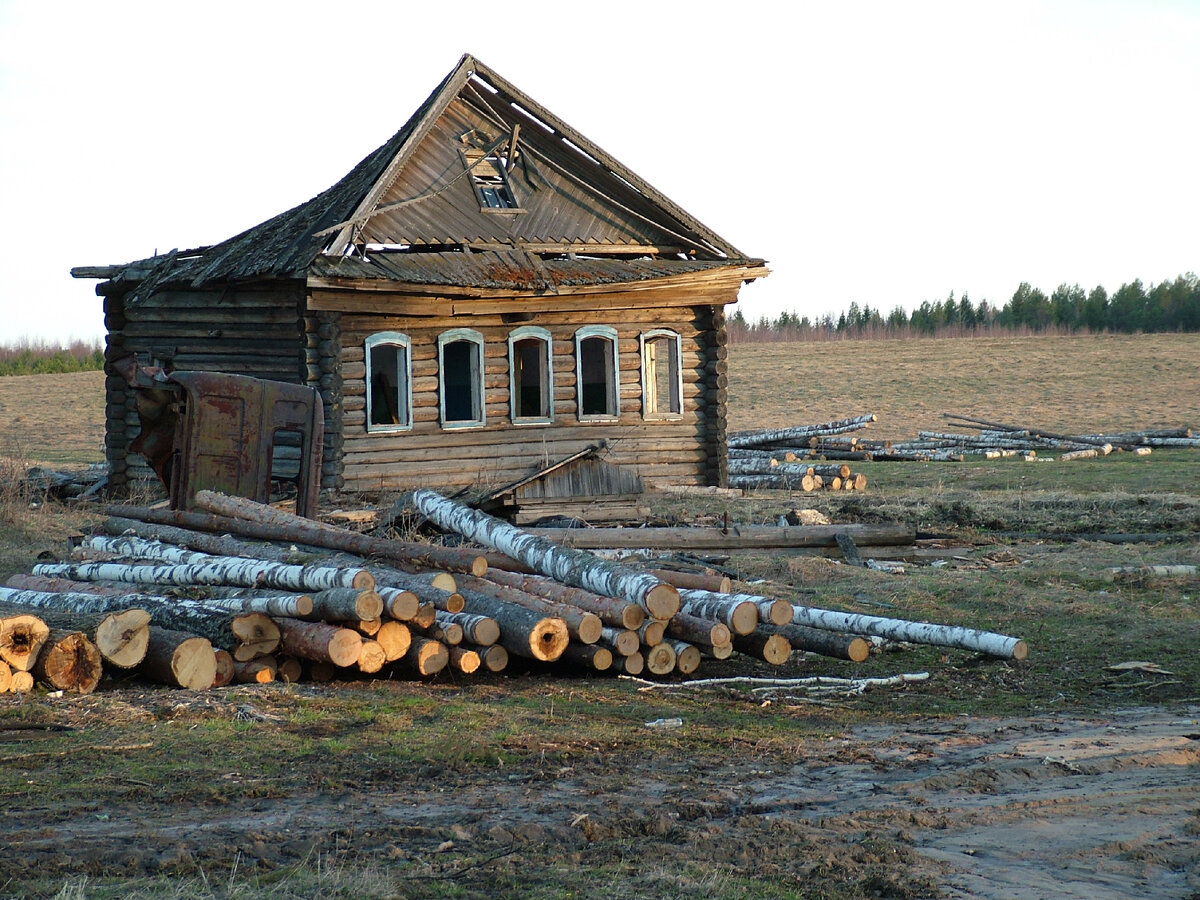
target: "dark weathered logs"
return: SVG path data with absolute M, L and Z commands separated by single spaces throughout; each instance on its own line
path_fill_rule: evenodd
M 732 635 L 729 627 L 724 623 L 702 618 L 681 612 L 666 622 L 666 636 L 691 643 L 709 646 L 720 646 L 730 644 Z
M 624 674 L 632 676 L 640 676 L 645 669 L 645 658 L 640 651 L 627 655 L 614 655 L 611 670 L 614 674 Z
M 590 645 L 570 644 L 559 661 L 598 671 L 606 671 L 613 665 L 613 653 L 605 646 L 594 644 Z
M 444 498 L 431 490 L 419 490 L 413 493 L 413 502 L 421 512 L 441 527 L 498 550 L 559 581 L 606 596 L 619 597 L 639 604 L 655 618 L 668 618 L 679 610 L 678 592 L 674 587 L 646 573 L 561 546 L 512 526 L 496 518 Z
M 277 663 L 273 656 L 267 655 L 253 658 L 253 659 L 234 663 L 234 681 L 243 684 L 265 684 L 273 682 L 277 675 Z
M 779 634 L 789 641 L 792 648 L 834 658 L 858 662 L 864 661 L 869 654 L 870 647 L 867 641 L 858 635 L 840 633 L 817 628 L 795 625 L 776 627 L 760 625 L 759 630 L 771 634 Z
M 733 647 L 739 652 L 764 660 L 773 665 L 781 665 L 787 661 L 791 653 L 791 646 L 788 640 L 779 634 L 768 634 L 762 631 L 757 631 L 747 635 L 733 635 Z
M 565 603 L 595 614 L 606 625 L 628 629 L 637 629 L 646 618 L 646 610 L 640 605 L 626 600 L 602 596 L 591 591 L 562 584 L 544 576 L 523 574 L 491 569 L 486 576 L 487 580 L 561 603 Z
M 712 574 L 700 572 L 687 572 L 657 568 L 649 568 L 651 574 L 673 585 L 679 589 L 695 589 L 726 593 L 731 589 L 731 579 L 728 575 Z
M 870 546 L 901 545 L 911 543 L 916 539 L 916 527 L 900 524 L 846 524 L 842 525 L 781 526 L 732 525 L 728 528 L 683 526 L 662 528 L 549 528 L 529 529 L 529 533 L 569 547 L 588 549 L 641 549 L 697 551 L 715 549 L 724 550 L 747 549 L 783 549 L 834 545 L 837 532 L 849 533 L 859 545 Z
M 207 639 L 189 633 L 162 628 L 151 625 L 146 657 L 138 669 L 158 683 L 195 690 L 205 690 L 212 687 L 216 679 L 217 666 L 213 646 Z
M 98 650 L 82 631 L 72 630 L 52 629 L 43 645 L 31 670 L 36 680 L 55 690 L 84 694 L 92 693 L 99 683 L 102 673 L 102 659 Z
M 281 633 L 280 647 L 284 652 L 305 660 L 328 663 L 340 667 L 349 667 L 357 663 L 362 644 L 362 636 L 353 630 L 321 622 L 310 622 L 282 617 L 277 620 Z
M 506 650 L 500 643 L 488 646 L 474 648 L 479 655 L 484 668 L 493 673 L 499 673 L 506 669 L 510 658 Z

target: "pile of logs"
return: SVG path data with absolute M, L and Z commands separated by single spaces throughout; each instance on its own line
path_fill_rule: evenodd
M 859 489 L 866 484 L 864 475 L 851 476 L 855 482 L 848 486 L 842 473 L 840 483 L 822 483 L 836 468 L 811 461 L 961 461 L 969 454 L 991 459 L 1018 456 L 1027 460 L 1037 459 L 1039 453 L 1053 452 L 1063 461 L 1104 456 L 1116 450 L 1148 455 L 1154 447 L 1179 447 L 1200 448 L 1200 439 L 1187 427 L 1114 433 L 1066 434 L 1036 427 L 1007 424 L 945 412 L 952 427 L 974 429 L 976 433 L 919 431 L 916 439 L 907 441 L 874 441 L 847 434 L 863 428 L 877 418 L 871 414 L 818 425 L 803 425 L 777 430 L 734 433 L 729 438 L 730 486 L 743 488 L 769 487 L 808 491 L 835 485 L 842 489 Z M 845 464 L 836 471 L 850 473 Z
M 412 503 L 432 522 L 489 549 L 483 551 L 374 538 L 249 501 L 201 490 L 195 499 L 206 513 L 112 506 L 102 533 L 83 539 L 74 549 L 72 562 L 41 564 L 0 588 L 0 681 L 27 691 L 36 680 L 58 690 L 88 692 L 98 685 L 103 671 L 134 672 L 160 683 L 198 690 L 226 684 L 341 677 L 428 677 L 448 668 L 460 674 L 502 671 L 514 655 L 534 666 L 552 663 L 599 672 L 689 676 L 707 659 L 724 659 L 737 652 L 780 665 L 797 649 L 860 662 L 868 653 L 867 636 L 963 648 L 1007 658 L 1024 659 L 1025 642 L 989 632 L 818 610 L 756 595 L 729 592 L 728 580 L 619 564 L 531 533 L 428 491 L 415 492 Z M 304 565 L 297 562 L 297 544 L 306 545 Z

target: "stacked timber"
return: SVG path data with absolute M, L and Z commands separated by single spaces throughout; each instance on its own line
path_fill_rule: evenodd
M 197 690 L 230 683 L 262 684 L 277 680 L 349 678 L 468 677 L 503 671 L 513 658 L 593 673 L 687 677 L 709 661 L 742 654 L 772 665 L 782 665 L 796 649 L 859 662 L 867 645 L 862 635 L 938 643 L 1020 660 L 1025 644 L 1013 638 L 936 625 L 877 619 L 797 606 L 783 600 L 731 591 L 728 579 L 625 566 L 521 529 L 428 491 L 417 491 L 412 502 L 429 520 L 488 549 L 483 553 L 390 541 L 369 545 L 390 565 L 369 564 L 330 528 L 260 504 L 212 494 L 204 502 L 231 515 L 203 514 L 190 522 L 221 530 L 221 535 L 127 517 L 150 512 L 129 506 L 72 551 L 81 561 L 38 565 L 31 575 L 14 576 L 0 597 L 0 685 L 37 680 L 61 690 L 93 690 L 105 668 L 132 671 L 161 683 Z M 339 551 L 300 565 L 292 558 L 303 536 Z M 257 540 L 265 523 L 286 548 Z M 506 568 L 478 566 L 485 558 Z
M 821 465 L 811 461 L 841 458 L 853 460 L 867 458 L 853 452 L 857 438 L 838 438 L 830 448 L 831 455 L 825 455 L 818 448 L 825 446 L 820 442 L 866 427 L 877 418 L 873 415 L 864 415 L 821 424 L 792 426 L 787 428 L 734 433 L 729 436 L 729 482 L 731 487 L 746 489 L 755 488 L 773 488 L 808 492 L 818 490 L 863 490 L 866 486 L 866 477 L 860 473 L 853 473 L 848 466 Z M 835 447 L 846 450 L 833 453 Z

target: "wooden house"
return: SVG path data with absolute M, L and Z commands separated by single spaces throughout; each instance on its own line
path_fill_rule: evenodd
M 749 258 L 498 74 L 466 55 L 399 132 L 326 192 L 222 243 L 118 265 L 72 269 L 74 277 L 101 279 L 110 362 L 135 353 L 139 362 L 172 370 L 214 371 L 311 385 L 319 391 L 326 418 L 322 486 L 352 490 L 499 486 L 590 445 L 605 442 L 607 461 L 659 482 L 721 485 L 727 480 L 725 305 L 736 301 L 740 285 L 768 274 L 762 260 Z M 143 459 L 129 449 L 139 430 L 135 392 L 114 372 L 106 382 L 106 444 L 112 482 L 118 487 L 150 474 Z

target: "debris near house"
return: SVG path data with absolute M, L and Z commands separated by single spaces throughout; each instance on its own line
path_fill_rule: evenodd
M 485 551 L 384 540 L 325 525 L 252 501 L 197 490 L 196 505 L 222 513 L 113 507 L 101 533 L 78 540 L 71 562 L 38 564 L 30 575 L 14 575 L 0 592 L 0 689 L 30 690 L 36 680 L 57 690 L 94 691 L 103 672 L 139 675 L 159 683 L 196 690 L 237 682 L 334 678 L 427 678 L 449 669 L 461 676 L 502 672 L 512 658 L 589 672 L 689 676 L 711 659 L 726 659 L 737 653 L 779 666 L 797 649 L 856 662 L 865 658 L 868 635 L 965 649 L 1020 661 L 1028 651 L 1020 639 L 957 627 L 839 613 L 731 590 L 727 579 L 612 563 L 425 490 L 414 492 L 413 503 L 433 524 L 487 547 Z

